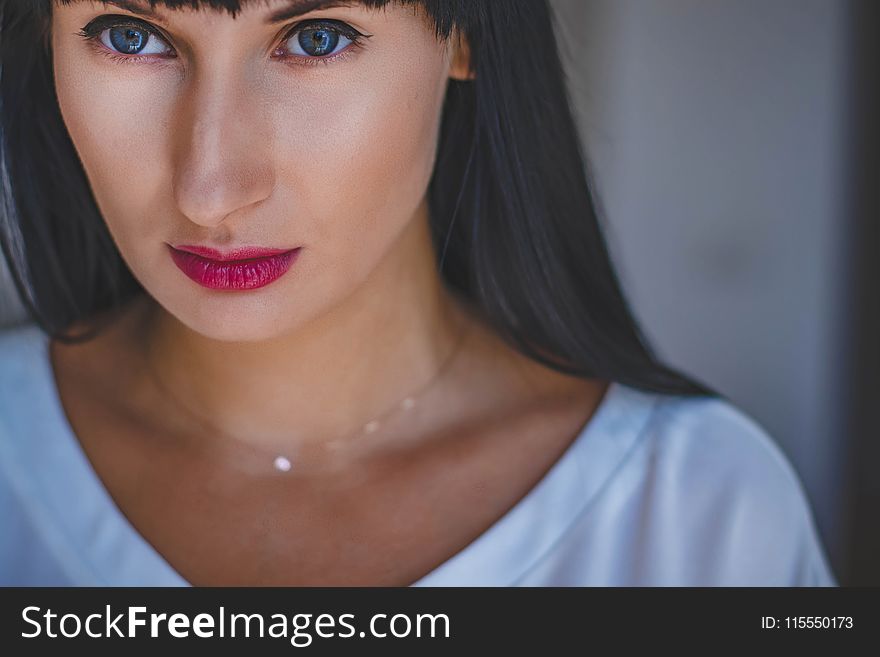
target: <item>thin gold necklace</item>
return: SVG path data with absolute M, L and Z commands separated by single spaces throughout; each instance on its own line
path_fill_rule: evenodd
M 345 439 L 355 439 L 362 436 L 375 433 L 384 423 L 398 413 L 410 411 L 417 406 L 418 402 L 424 394 L 436 384 L 449 367 L 460 350 L 466 333 L 467 321 L 463 319 L 454 344 L 450 352 L 441 363 L 434 375 L 422 386 L 402 399 L 378 416 L 365 423 L 360 431 L 328 441 L 331 445 L 336 444 Z M 151 379 L 164 395 L 181 411 L 206 431 L 219 434 L 234 443 L 239 442 L 236 438 L 218 429 L 205 417 L 186 406 L 163 382 L 153 366 L 151 340 L 146 340 L 146 368 Z M 289 472 L 293 464 L 287 455 L 279 454 L 273 458 L 273 467 L 280 472 Z

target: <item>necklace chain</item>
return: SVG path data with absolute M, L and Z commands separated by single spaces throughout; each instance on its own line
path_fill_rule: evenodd
M 467 322 L 462 320 L 453 347 L 433 375 L 427 382 L 382 413 L 364 424 L 360 430 L 346 436 L 350 439 L 374 433 L 381 427 L 382 423 L 400 411 L 408 411 L 414 408 L 419 400 L 442 376 L 449 367 L 462 346 L 466 332 Z M 151 379 L 168 399 L 185 414 L 210 433 L 218 433 L 236 443 L 239 441 L 216 427 L 202 415 L 187 407 L 163 382 L 153 366 L 151 340 L 146 340 L 146 368 Z M 292 466 L 290 459 L 283 455 L 276 455 L 273 461 L 274 468 L 281 472 L 288 472 Z M 329 441 L 330 445 L 337 444 L 347 437 L 341 436 Z

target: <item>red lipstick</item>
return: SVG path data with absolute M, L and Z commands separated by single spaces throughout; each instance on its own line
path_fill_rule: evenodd
M 189 245 L 169 246 L 171 258 L 180 270 L 195 282 L 209 289 L 222 290 L 248 290 L 263 287 L 278 279 L 290 269 L 301 248 L 289 249 L 273 249 L 251 246 L 238 248 L 228 251 L 221 251 L 208 247 Z

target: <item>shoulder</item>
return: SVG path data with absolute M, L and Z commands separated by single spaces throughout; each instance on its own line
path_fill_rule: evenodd
M 741 583 L 797 585 L 812 584 L 834 585 L 804 486 L 789 459 L 768 432 L 752 417 L 725 398 L 641 394 L 655 403 L 643 430 L 641 457 L 647 475 L 643 485 L 670 527 L 676 527 L 691 545 L 686 551 L 694 562 L 712 570 L 719 583 Z
M 45 405 L 53 401 L 46 384 L 52 379 L 47 375 L 51 366 L 47 356 L 48 336 L 35 324 L 24 324 L 0 329 L 0 443 L 9 446 L 10 441 L 21 439 L 22 434 L 27 433 L 34 423 L 39 423 L 45 414 Z
M 11 559 L 10 552 L 17 543 L 16 537 L 24 534 L 27 514 L 22 512 L 30 506 L 28 500 L 34 497 L 35 487 L 32 478 L 36 465 L 46 453 L 42 441 L 45 436 L 43 423 L 47 415 L 45 379 L 45 368 L 49 363 L 44 359 L 47 336 L 33 323 L 0 328 L 0 514 L 12 531 L 6 535 L 7 540 L 2 540 L 4 532 L 0 532 L 0 566 Z M 0 576 L 6 576 L 1 566 Z
M 68 568 L 78 567 L 72 540 L 83 525 L 94 528 L 96 523 L 83 523 L 81 514 L 95 507 L 86 496 L 90 489 L 82 484 L 85 461 L 73 442 L 65 440 L 63 419 L 55 393 L 48 353 L 48 336 L 36 325 L 26 324 L 0 329 L 0 519 L 0 585 L 28 585 L 64 582 L 69 578 Z
M 654 456 L 690 479 L 711 476 L 714 481 L 747 480 L 765 493 L 781 493 L 789 496 L 801 486 L 792 465 L 775 441 L 757 421 L 727 399 L 719 397 L 658 396 L 656 407 L 647 430 Z
M 39 368 L 45 365 L 46 346 L 48 342 L 48 336 L 35 324 L 27 323 L 18 325 L 0 328 L 0 399 L 4 398 L 22 384 L 35 377 L 40 372 Z
M 746 478 L 767 488 L 784 490 L 791 493 L 793 484 L 799 484 L 792 465 L 775 441 L 756 420 L 724 397 L 672 395 L 644 391 L 617 384 L 617 407 L 622 420 L 639 416 L 638 427 L 628 421 L 620 428 L 628 430 L 638 429 L 641 446 L 648 453 L 652 467 L 668 469 L 679 475 L 674 481 L 693 481 L 702 477 L 711 477 L 714 482 Z
M 30 323 L 0 328 L 0 400 L 12 394 L 23 384 L 34 378 L 41 373 L 40 368 L 46 364 L 45 356 L 48 337 L 39 327 Z

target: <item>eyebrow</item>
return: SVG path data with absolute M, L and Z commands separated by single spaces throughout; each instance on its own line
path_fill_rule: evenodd
M 304 14 L 321 9 L 348 7 L 361 4 L 360 0 L 288 0 L 288 6 L 274 12 L 266 19 L 266 24 L 273 24 L 285 21 Z M 113 5 L 137 15 L 153 19 L 161 19 L 161 15 L 150 5 L 144 5 L 132 0 L 99 0 L 105 5 Z
M 269 16 L 266 22 L 270 24 L 282 22 L 315 10 L 348 7 L 360 4 L 360 0 L 289 0 L 290 5 L 275 12 Z

